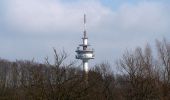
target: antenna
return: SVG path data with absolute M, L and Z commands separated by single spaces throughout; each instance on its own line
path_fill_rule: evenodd
M 87 36 L 86 29 L 86 14 L 84 14 L 84 38 L 88 37 Z

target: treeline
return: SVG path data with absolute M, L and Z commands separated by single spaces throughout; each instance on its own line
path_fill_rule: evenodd
M 153 49 L 148 45 L 143 49 L 139 47 L 132 51 L 126 51 L 116 62 L 115 66 L 113 66 L 108 63 L 103 63 L 95 65 L 89 72 L 88 76 L 74 63 L 76 62 L 66 63 L 65 60 L 67 59 L 67 55 L 64 51 L 59 53 L 54 49 L 54 54 L 55 64 L 50 64 L 47 58 L 44 64 L 40 64 L 33 61 L 19 61 L 11 62 L 6 60 L 0 59 L 0 100 L 170 100 L 170 45 L 165 39 L 162 41 L 156 41 L 156 48 Z M 118 69 L 116 74 L 111 70 L 116 68 Z

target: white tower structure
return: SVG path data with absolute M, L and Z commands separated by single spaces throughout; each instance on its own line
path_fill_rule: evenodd
M 89 65 L 88 67 L 88 62 L 90 59 L 94 59 L 94 50 L 87 47 L 91 45 L 88 44 L 88 39 L 86 31 L 86 16 L 84 13 L 84 33 L 83 31 L 84 35 L 82 39 L 83 40 L 83 44 L 81 44 L 77 47 L 76 54 L 77 52 L 76 59 L 78 59 L 82 60 L 83 64 L 83 69 L 87 75 L 88 73 L 88 69 Z

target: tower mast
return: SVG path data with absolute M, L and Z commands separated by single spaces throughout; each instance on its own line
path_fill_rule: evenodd
M 84 32 L 83 36 L 82 41 L 83 39 L 83 44 L 81 44 L 77 47 L 76 54 L 77 52 L 76 59 L 78 59 L 82 60 L 83 64 L 83 69 L 87 76 L 88 76 L 89 66 L 88 67 L 88 62 L 90 59 L 94 59 L 94 50 L 87 47 L 91 45 L 88 44 L 88 39 L 86 29 L 86 16 L 84 13 L 84 30 L 83 34 Z M 79 48 L 82 47 L 82 49 Z
M 84 37 L 88 36 L 87 35 L 86 30 L 86 15 L 84 13 Z

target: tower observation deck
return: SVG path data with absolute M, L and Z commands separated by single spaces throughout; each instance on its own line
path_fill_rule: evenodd
M 84 30 L 83 34 L 84 32 L 83 36 L 82 41 L 83 39 L 83 43 L 78 46 L 76 51 L 77 55 L 76 53 L 76 59 L 78 59 L 82 60 L 83 64 L 83 69 L 87 74 L 89 69 L 88 70 L 89 65 L 88 67 L 88 62 L 90 59 L 94 59 L 94 50 L 90 48 L 87 48 L 91 45 L 88 44 L 88 39 L 86 31 L 86 16 L 84 13 Z

